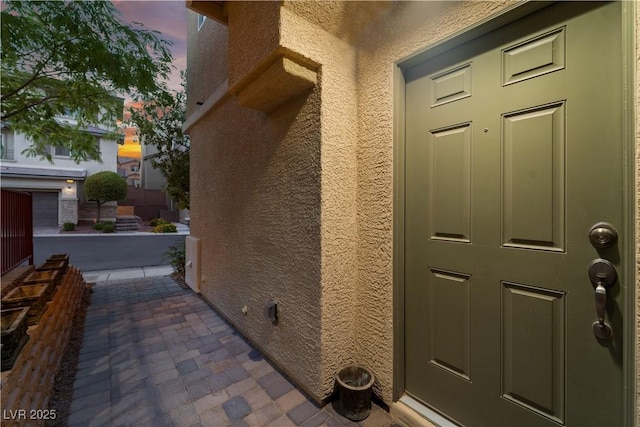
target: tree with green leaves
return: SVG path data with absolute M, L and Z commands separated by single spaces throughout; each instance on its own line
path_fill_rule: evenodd
M 128 186 L 125 178 L 112 171 L 103 171 L 92 175 L 87 178 L 84 184 L 84 189 L 86 197 L 89 201 L 95 201 L 97 204 L 97 222 L 100 222 L 101 218 L 100 210 L 102 205 L 109 201 L 120 201 L 126 198 L 128 190 Z
M 157 153 L 151 158 L 153 166 L 158 169 L 166 179 L 165 191 L 178 205 L 182 209 L 188 209 L 190 205 L 189 200 L 189 170 L 190 142 L 189 137 L 182 132 L 182 127 L 186 114 L 186 97 L 184 89 L 184 72 L 183 74 L 183 90 L 174 92 L 166 92 L 152 100 L 148 100 L 141 105 L 130 109 L 132 125 L 136 127 L 142 144 L 154 147 Z
M 77 162 L 89 159 L 100 159 L 100 153 L 93 136 L 84 130 L 91 126 L 106 126 L 112 130 L 111 138 L 116 136 L 115 121 L 122 117 L 122 100 L 117 97 L 128 95 L 134 98 L 148 97 L 165 90 L 164 80 L 171 70 L 170 42 L 163 40 L 158 32 L 147 29 L 141 24 L 125 24 L 120 13 L 110 1 L 26 1 L 4 0 L 5 7 L 1 14 L 2 23 L 1 82 L 1 119 L 17 132 L 27 135 L 33 142 L 24 154 L 52 160 L 46 146 L 63 146 L 69 149 L 70 157 Z M 72 125 L 59 122 L 59 116 L 70 116 Z

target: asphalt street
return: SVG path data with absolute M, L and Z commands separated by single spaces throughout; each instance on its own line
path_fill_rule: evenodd
M 187 233 L 167 234 L 138 233 L 124 234 L 90 234 L 62 235 L 58 234 L 46 235 L 37 235 L 33 236 L 34 248 L 34 263 L 38 265 L 43 263 L 50 255 L 64 253 L 69 254 L 71 262 L 74 266 L 84 271 L 122 269 L 126 268 L 156 266 L 170 264 L 170 259 L 165 255 L 169 247 L 184 242 Z

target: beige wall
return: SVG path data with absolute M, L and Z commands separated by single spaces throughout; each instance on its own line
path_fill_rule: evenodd
M 200 34 L 209 34 L 206 42 L 189 30 L 199 59 L 190 59 L 188 94 L 192 119 L 189 125 L 192 138 L 192 234 L 202 239 L 203 294 L 314 396 L 324 399 L 333 389 L 333 377 L 339 368 L 354 361 L 371 368 L 377 376 L 376 392 L 389 403 L 393 397 L 393 232 L 394 64 L 510 6 L 512 2 L 298 2 L 268 3 L 258 6 L 229 2 L 229 29 L 208 21 Z M 268 55 L 282 48 L 320 66 L 316 88 L 268 114 L 241 108 L 225 89 L 254 72 Z M 281 312 L 281 323 L 273 327 L 261 313 L 268 298 L 277 298 Z M 193 98 L 211 99 L 206 113 L 198 112 Z M 243 317 L 239 309 L 246 304 L 250 313 Z M 229 59 L 219 57 L 229 44 Z M 205 48 L 216 51 L 216 55 L 201 55 Z
M 434 43 L 471 25 L 478 20 L 497 12 L 504 6 L 504 2 L 437 3 L 401 2 L 395 6 L 390 17 L 379 22 L 362 38 L 358 66 L 360 127 L 358 196 L 359 212 L 358 222 L 360 246 L 359 255 L 359 289 L 360 298 L 359 313 L 377 313 L 362 317 L 358 323 L 360 334 L 368 338 L 359 344 L 360 358 L 377 373 L 380 381 L 381 394 L 386 401 L 391 401 L 393 390 L 393 335 L 392 331 L 393 295 L 393 167 L 392 160 L 394 137 L 393 117 L 394 105 L 393 82 L 394 64 Z M 371 347 L 367 342 L 378 342 L 381 346 Z M 376 307 L 384 307 L 383 311 L 377 311 Z
M 288 108 L 267 114 L 237 106 L 236 98 L 225 95 L 226 80 L 236 82 L 264 57 L 252 48 L 265 49 L 249 37 L 243 45 L 240 40 L 250 33 L 248 23 L 268 33 L 279 30 L 270 13 L 250 15 L 238 4 L 230 7 L 229 20 L 238 24 L 229 31 L 229 42 L 238 54 L 228 59 L 234 75 L 212 76 L 219 86 L 214 87 L 198 82 L 188 86 L 188 97 L 200 96 L 205 102 L 212 93 L 223 93 L 222 97 L 204 119 L 191 129 L 191 235 L 201 238 L 202 294 L 238 328 L 311 393 L 320 394 L 321 330 L 320 176 L 320 87 L 288 104 Z M 190 71 L 196 75 L 208 75 L 218 57 L 200 55 Z M 226 27 L 208 20 L 202 30 L 226 42 Z M 267 303 L 273 299 L 278 303 L 279 322 L 274 326 L 265 315 Z M 215 38 L 204 42 L 200 37 L 198 46 L 214 43 Z M 188 101 L 193 111 L 198 109 Z M 247 315 L 241 311 L 246 305 Z
M 357 229 L 357 161 L 358 137 L 357 113 L 356 52 L 352 45 L 330 33 L 324 31 L 298 15 L 284 8 L 281 14 L 281 45 L 321 64 L 321 88 L 322 92 L 321 121 L 321 201 L 321 260 L 321 295 L 322 363 L 319 374 L 322 382 L 321 397 L 326 397 L 333 389 L 333 379 L 337 371 L 348 364 L 359 362 L 357 353 L 358 333 L 356 312 L 359 298 L 357 291 L 358 276 L 357 271 L 358 242 Z
M 199 31 L 197 28 L 197 13 L 188 12 L 188 29 L 187 40 L 188 44 L 187 67 L 186 73 L 188 83 L 187 116 L 198 109 L 197 102 L 204 102 L 228 77 L 228 31 L 226 27 L 211 20 L 206 22 Z

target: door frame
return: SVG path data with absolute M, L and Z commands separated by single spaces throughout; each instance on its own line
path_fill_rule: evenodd
M 396 402 L 403 397 L 405 389 L 404 338 L 405 320 L 405 238 L 405 85 L 404 70 L 418 63 L 426 61 L 442 53 L 543 8 L 553 2 L 534 2 L 522 1 L 480 21 L 473 25 L 396 62 L 393 68 L 393 276 L 393 401 Z M 623 307 L 624 328 L 623 332 L 624 342 L 623 352 L 624 418 L 626 426 L 633 426 L 639 415 L 636 401 L 637 381 L 636 367 L 640 365 L 640 354 L 636 354 L 635 348 L 640 332 L 635 327 L 638 314 L 637 300 L 638 296 L 636 270 L 636 243 L 639 238 L 636 223 L 637 192 L 635 175 L 640 163 L 636 163 L 636 143 L 635 134 L 637 129 L 636 94 L 637 89 L 635 56 L 636 52 L 635 2 L 622 2 L 621 29 L 622 33 L 623 131 L 623 191 L 626 195 L 623 210 L 623 219 L 628 235 L 622 247 L 625 268 L 619 272 L 623 283 L 629 284 Z

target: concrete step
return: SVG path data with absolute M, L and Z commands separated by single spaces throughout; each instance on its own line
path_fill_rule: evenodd
M 138 225 L 131 226 L 119 225 L 121 226 L 116 226 L 116 231 L 137 231 L 139 230 L 137 226 Z
M 137 216 L 124 216 L 122 217 L 117 217 L 115 225 L 116 231 L 138 231 L 139 229 L 138 224 L 140 220 Z
M 116 220 L 116 223 L 129 224 L 134 223 L 132 224 L 137 224 L 138 222 L 138 220 L 134 218 L 122 218 L 118 217 Z

